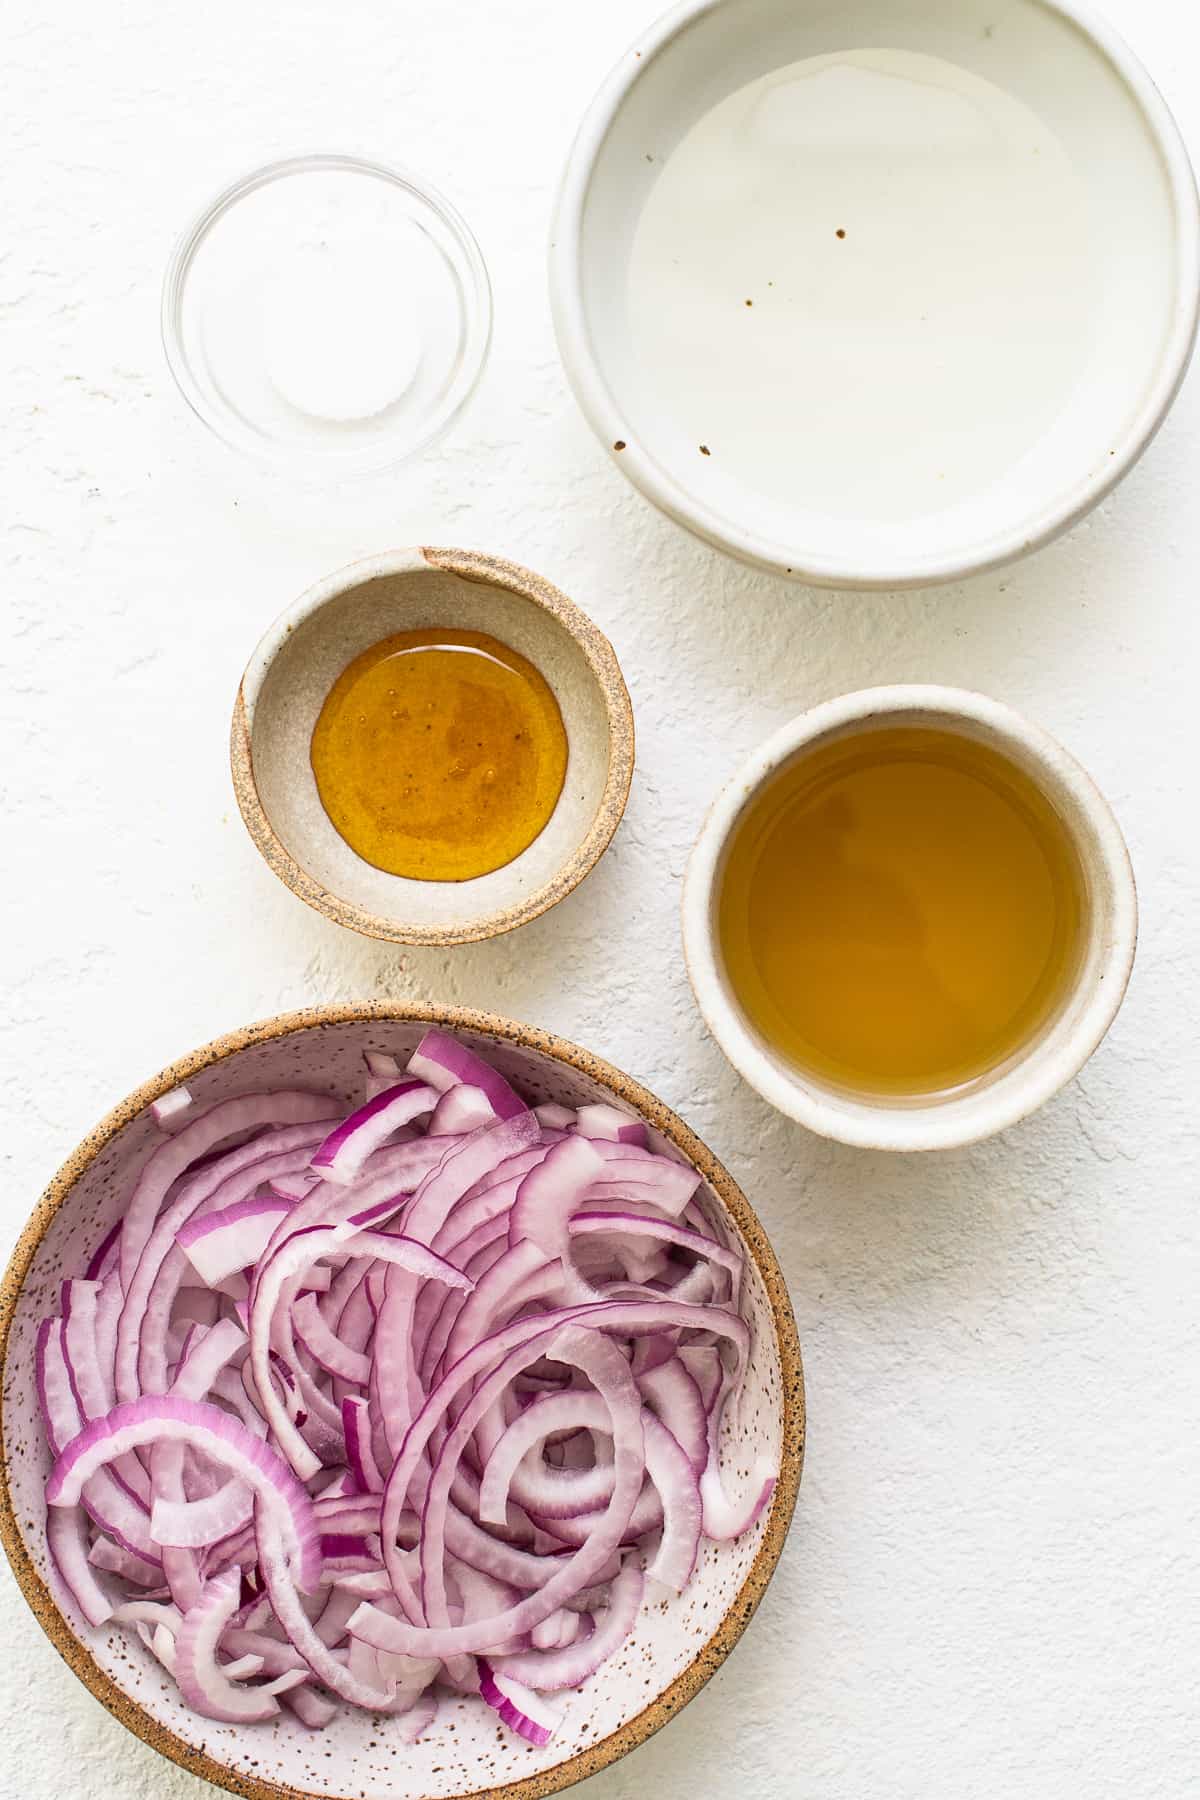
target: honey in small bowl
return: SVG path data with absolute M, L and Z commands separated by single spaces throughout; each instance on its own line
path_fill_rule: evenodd
M 1069 994 L 1081 957 L 1085 901 L 1083 874 L 1071 835 L 1045 795 L 1016 763 L 975 739 L 943 729 L 899 726 L 874 729 L 819 745 L 785 768 L 755 797 L 732 836 L 719 894 L 719 939 L 728 976 L 752 1027 L 792 1064 L 823 1083 L 871 1097 L 925 1097 L 960 1090 L 1005 1063 L 1038 1035 Z
M 429 881 L 464 881 L 491 873 L 519 856 L 541 832 L 555 809 L 567 770 L 568 744 L 558 703 L 543 675 L 525 657 L 484 632 L 430 627 L 389 636 L 356 657 L 336 680 L 321 709 L 311 740 L 311 761 L 321 804 L 338 833 L 363 860 L 394 875 Z

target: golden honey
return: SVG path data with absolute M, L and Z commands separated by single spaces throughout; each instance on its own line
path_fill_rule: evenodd
M 719 936 L 726 969 L 747 1016 L 762 1037 L 803 1071 L 837 1087 L 871 1095 L 924 1095 L 961 1088 L 1003 1063 L 1039 1032 L 1060 1005 L 1078 965 L 1084 910 L 1083 876 L 1072 840 L 1051 804 L 1021 769 L 997 752 L 960 734 L 926 728 L 886 727 L 836 740 L 798 758 L 758 794 L 732 837 L 719 897 Z
M 461 881 L 487 874 L 513 860 L 538 836 L 553 812 L 563 785 L 568 755 L 567 738 L 555 696 L 540 672 L 519 653 L 482 632 L 433 628 L 396 634 L 364 651 L 342 672 L 325 700 L 311 739 L 311 761 L 322 805 L 339 834 L 366 862 L 395 875 L 434 881 Z

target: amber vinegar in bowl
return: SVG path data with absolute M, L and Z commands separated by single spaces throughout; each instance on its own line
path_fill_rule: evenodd
M 753 753 L 717 800 L 697 842 L 686 877 L 683 907 L 684 947 L 696 997 L 714 1036 L 736 1068 L 778 1108 L 825 1135 L 872 1147 L 915 1149 L 970 1143 L 1024 1117 L 1074 1075 L 1107 1030 L 1124 994 L 1136 942 L 1136 894 L 1125 845 L 1111 811 L 1086 774 L 1052 738 L 999 702 L 958 690 L 921 686 L 871 690 L 832 701 L 791 722 Z
M 1010 1059 L 1054 1015 L 1068 991 L 1078 962 L 1085 898 L 1083 874 L 1070 833 L 1042 792 L 1020 768 L 986 744 L 949 730 L 902 725 L 835 740 L 801 756 L 769 781 L 739 822 L 729 847 L 719 902 L 720 948 L 732 984 L 758 1031 L 801 1067 L 851 1091 L 894 1096 L 951 1092 Z

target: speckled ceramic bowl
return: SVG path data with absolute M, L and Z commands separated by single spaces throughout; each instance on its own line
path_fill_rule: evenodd
M 1200 214 L 1186 148 L 1164 103 L 1136 56 L 1083 0 L 681 0 L 638 34 L 585 113 L 562 179 L 550 246 L 551 295 L 560 353 L 583 412 L 618 468 L 660 509 L 711 543 L 777 573 L 836 588 L 919 586 L 992 568 L 1046 542 L 1088 513 L 1138 460 L 1172 403 L 1192 353 L 1200 294 Z M 997 144 L 996 103 L 1025 109 L 1008 180 L 1042 133 L 1061 150 L 1070 179 L 1055 244 L 1071 224 L 1082 229 L 1078 296 L 1044 380 L 1022 383 L 1056 303 L 1066 304 L 1071 284 L 1047 278 L 1044 252 L 1019 261 L 1023 209 L 991 204 L 982 171 Z M 673 190 L 681 239 L 663 248 L 680 277 L 659 289 L 639 274 L 638 223 L 697 123 L 764 78 L 792 70 L 777 113 L 740 115 L 736 135 L 694 185 L 695 211 Z M 903 385 L 924 353 L 920 329 L 948 301 L 934 340 L 943 359 L 960 339 L 997 377 L 985 400 L 970 365 L 946 390 L 948 412 L 937 426 L 935 361 L 927 384 Z M 662 337 L 646 330 L 660 290 L 670 345 L 689 345 L 740 397 L 737 408 L 705 418 L 723 383 L 665 377 Z M 859 414 L 788 378 L 806 343 L 848 397 L 860 387 L 878 409 Z M 905 123 L 894 63 L 876 83 L 846 80 L 846 58 L 921 58 Z M 941 471 L 904 503 L 896 490 L 922 454 L 963 463 L 957 488 Z M 981 312 L 961 310 L 961 271 L 980 271 L 992 248 L 1000 252 Z M 823 58 L 837 84 L 828 112 L 800 85 Z M 827 480 L 789 459 L 799 437 L 816 443 Z M 974 438 L 991 441 L 995 460 L 968 477 L 965 450 Z M 960 112 L 941 110 L 944 84 L 976 84 Z M 776 347 L 759 363 L 742 360 L 754 332 Z M 989 326 L 985 310 L 1009 280 L 1011 298 Z M 763 452 L 762 463 L 733 448 L 740 432 Z M 938 239 L 962 249 L 935 272 Z M 1047 383 L 1061 375 L 1062 387 L 1043 413 Z M 771 481 L 761 471 L 771 463 L 796 475 Z
M 318 583 L 275 621 L 250 658 L 235 704 L 231 738 L 232 772 L 238 803 L 252 837 L 271 869 L 303 900 L 336 922 L 373 937 L 414 944 L 450 945 L 492 937 L 529 921 L 569 893 L 590 871 L 610 841 L 626 805 L 634 761 L 634 728 L 629 696 L 609 641 L 572 601 L 532 571 L 499 559 L 460 550 L 420 548 L 388 553 L 348 567 Z M 356 656 L 389 634 L 431 626 L 484 630 L 523 655 L 539 669 L 556 695 L 568 739 L 568 764 L 562 792 L 546 827 L 518 857 L 490 874 L 462 882 L 421 881 L 394 876 L 362 860 L 338 834 L 322 807 L 308 754 L 312 732 L 324 700 L 338 675 Z
M 955 1148 L 981 1140 L 1023 1120 L 1074 1078 L 1103 1039 L 1124 998 L 1136 951 L 1138 915 L 1135 879 L 1120 829 L 1105 799 L 1083 769 L 1049 734 L 1002 703 L 969 691 L 931 685 L 901 685 L 859 691 L 824 703 L 784 725 L 751 753 L 717 798 L 700 832 L 686 872 L 682 902 L 683 949 L 697 1002 L 713 1035 L 734 1067 L 776 1108 L 821 1135 L 864 1148 L 915 1151 Z M 894 1097 L 856 1095 L 812 1075 L 789 1060 L 752 1023 L 734 989 L 719 944 L 720 893 L 734 832 L 753 800 L 776 775 L 823 744 L 895 726 L 928 727 L 990 747 L 1031 779 L 1057 815 L 1077 855 L 1085 897 L 1079 957 L 1059 1005 L 1037 1032 L 1008 1058 L 973 1081 L 945 1093 Z
M 589 1053 L 544 1032 L 483 1013 L 374 1004 L 320 1009 L 285 1015 L 225 1036 L 164 1069 L 118 1106 L 81 1144 L 48 1188 L 18 1244 L 0 1293 L 0 1534 L 24 1595 L 58 1651 L 89 1689 L 129 1729 L 187 1769 L 238 1794 L 268 1800 L 337 1796 L 341 1800 L 538 1800 L 606 1767 L 669 1721 L 714 1674 L 745 1629 L 776 1566 L 794 1505 L 803 1462 L 804 1402 L 800 1353 L 786 1286 L 766 1235 L 737 1184 L 681 1120 L 639 1084 Z M 312 1086 L 348 1101 L 361 1089 L 363 1049 L 406 1053 L 431 1022 L 452 1029 L 494 1061 L 531 1101 L 551 1099 L 570 1104 L 613 1097 L 636 1110 L 703 1174 L 700 1196 L 714 1226 L 747 1253 L 746 1308 L 753 1344 L 739 1419 L 729 1427 L 726 1455 L 736 1465 L 738 1444 L 780 1453 L 781 1475 L 772 1506 L 756 1528 L 734 1544 L 708 1545 L 686 1594 L 644 1611 L 624 1649 L 568 1701 L 557 1741 L 538 1751 L 503 1730 L 477 1699 L 445 1699 L 426 1739 L 410 1750 L 389 1742 L 388 1721 L 346 1709 L 326 1732 L 312 1733 L 286 1716 L 263 1726 L 233 1727 L 198 1719 L 135 1638 L 119 1628 L 89 1629 L 48 1561 L 42 1492 L 49 1464 L 35 1393 L 33 1339 L 62 1278 L 80 1267 L 114 1220 L 129 1165 L 144 1157 L 156 1131 L 148 1103 L 183 1080 L 202 1104 L 236 1091 L 279 1084 Z

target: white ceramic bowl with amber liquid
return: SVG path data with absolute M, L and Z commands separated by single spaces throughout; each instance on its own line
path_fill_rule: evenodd
M 952 1147 L 985 1138 L 1032 1113 L 1075 1076 L 1103 1038 L 1122 1001 L 1134 958 L 1137 930 L 1136 888 L 1126 846 L 1110 807 L 1084 770 L 1052 737 L 998 701 L 965 691 L 933 686 L 898 686 L 861 691 L 822 704 L 787 724 L 751 754 L 718 798 L 701 831 L 687 871 L 683 899 L 683 945 L 698 1004 L 716 1040 L 734 1067 L 773 1105 L 817 1133 L 852 1145 L 908 1151 Z M 1002 1054 L 949 1083 L 856 1083 L 781 1045 L 787 1033 L 771 1029 L 770 1006 L 758 1006 L 741 970 L 754 960 L 753 934 L 741 960 L 730 949 L 722 930 L 723 898 L 748 826 L 790 772 L 851 742 L 870 750 L 870 735 L 906 730 L 928 733 L 1008 769 L 1057 834 L 1073 890 L 1070 936 L 1040 1010 L 1029 1016 L 1027 1032 L 1001 1045 Z M 846 997 L 846 1005 L 871 1006 L 868 986 Z M 990 946 L 981 941 L 975 953 L 983 982 Z M 797 886 L 796 931 L 803 929 L 806 898 Z M 969 988 L 958 996 L 968 1008 L 974 1000 Z M 802 859 L 795 880 L 806 881 Z M 921 1007 L 919 982 L 912 989 Z

